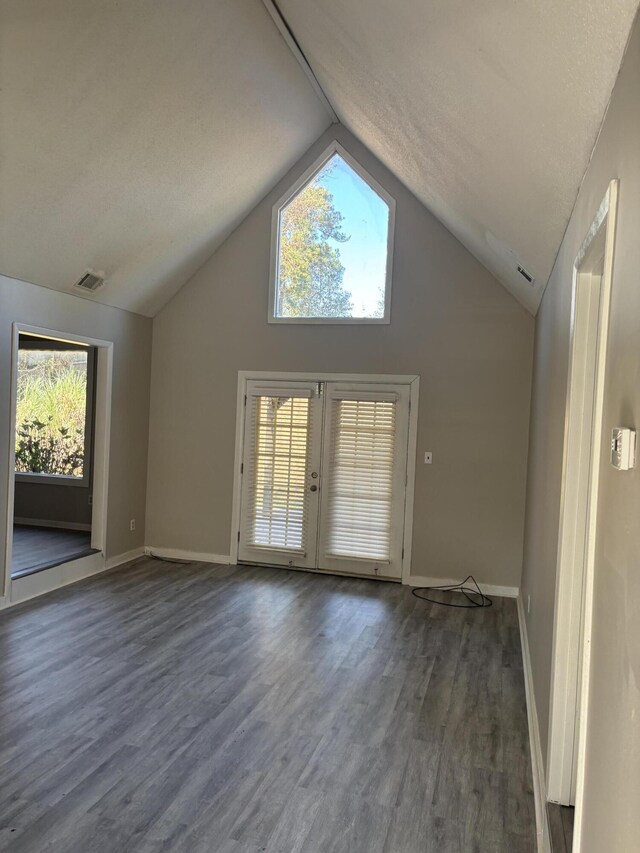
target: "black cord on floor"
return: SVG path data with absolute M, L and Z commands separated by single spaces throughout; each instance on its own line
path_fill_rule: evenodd
M 180 565 L 187 565 L 192 564 L 196 561 L 190 560 L 183 560 L 172 558 L 162 557 L 155 554 L 150 551 L 146 554 L 146 557 L 155 560 L 163 562 L 172 563 Z
M 444 606 L 467 609 L 470 608 L 479 608 L 492 606 L 492 599 L 482 593 L 478 584 L 473 576 L 470 575 L 458 584 L 453 584 L 425 587 L 417 587 L 412 589 L 412 594 L 419 599 Z M 445 591 L 462 592 L 469 603 L 465 604 L 457 604 L 436 599 L 420 594 L 424 592 L 432 592 L 434 591 Z M 466 585 L 469 580 L 474 585 L 475 589 Z

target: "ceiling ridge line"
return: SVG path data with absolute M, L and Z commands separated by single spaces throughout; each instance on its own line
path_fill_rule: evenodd
M 281 11 L 275 0 L 262 0 L 263 4 L 269 13 L 286 43 L 310 82 L 316 94 L 328 113 L 333 123 L 340 123 L 338 116 L 325 92 L 317 78 L 309 62 L 301 48 L 290 26 Z

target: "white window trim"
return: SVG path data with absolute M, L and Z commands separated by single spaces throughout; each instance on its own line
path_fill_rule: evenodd
M 56 485 L 82 487 L 87 487 L 89 483 L 89 476 L 76 477 L 72 475 L 29 472 L 15 472 L 15 482 L 37 485 Z
M 241 495 L 242 479 L 241 468 L 244 456 L 244 429 L 246 412 L 245 401 L 248 380 L 275 381 L 322 381 L 408 385 L 410 390 L 409 427 L 407 449 L 407 470 L 405 493 L 402 571 L 401 584 L 411 584 L 412 541 L 416 464 L 420 375 L 413 374 L 399 375 L 325 373 L 321 371 L 310 373 L 262 371 L 238 371 L 233 493 L 230 551 L 230 564 L 237 564 L 239 545 L 239 535 L 241 520 Z
M 341 144 L 334 140 L 281 198 L 272 206 L 270 279 L 269 288 L 268 322 L 274 324 L 297 324 L 359 325 L 363 324 L 376 325 L 390 324 L 390 317 L 396 201 L 345 149 Z M 332 317 L 314 318 L 280 317 L 275 316 L 277 281 L 277 273 L 279 254 L 279 225 L 282 208 L 319 172 L 334 154 L 338 154 L 367 184 L 387 205 L 389 209 L 384 315 L 380 318 L 354 317 Z

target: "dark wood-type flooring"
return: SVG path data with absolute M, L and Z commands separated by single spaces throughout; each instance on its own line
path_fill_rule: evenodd
M 14 525 L 11 570 L 11 575 L 14 579 L 43 570 L 92 553 L 90 532 L 32 526 Z
M 553 803 L 547 803 L 550 829 L 552 853 L 571 853 L 573 845 L 573 833 L 574 815 L 575 809 L 572 807 L 563 806 Z
M 400 585 L 274 569 L 174 564 L 146 558 L 8 610 L 0 615 L 0 848 L 11 853 L 134 853 L 472 853 L 533 853 L 535 846 L 534 810 L 523 675 L 515 601 L 496 598 L 492 609 L 454 610 L 419 601 Z

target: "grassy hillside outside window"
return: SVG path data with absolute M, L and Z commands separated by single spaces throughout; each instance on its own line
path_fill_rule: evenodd
M 85 433 L 87 414 L 88 352 L 84 350 L 19 349 L 18 365 L 15 459 L 15 469 L 17 474 L 32 474 L 82 479 L 85 473 Z

